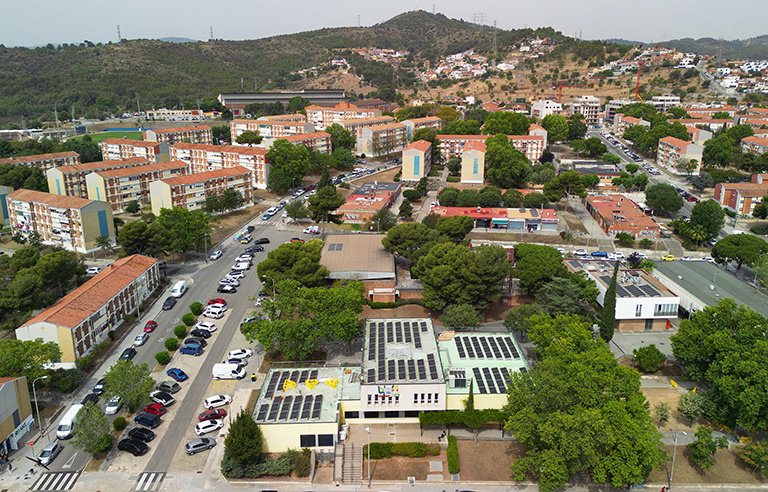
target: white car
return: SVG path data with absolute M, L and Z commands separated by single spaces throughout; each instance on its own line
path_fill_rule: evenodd
M 217 326 L 213 323 L 209 322 L 198 322 L 194 327 L 193 329 L 198 329 L 205 330 L 209 332 L 214 332 L 217 330 Z
M 123 404 L 121 399 L 119 396 L 115 396 L 109 400 L 105 408 L 105 415 L 114 415 L 119 411 Z
M 237 263 L 252 263 L 252 257 L 249 255 L 243 255 L 239 257 L 236 260 Z
M 574 255 L 579 256 L 586 256 L 587 254 L 587 250 L 585 249 L 579 249 L 574 251 Z
M 241 271 L 237 271 L 239 272 L 231 272 L 225 275 L 225 278 L 236 279 L 240 279 L 245 277 L 245 273 Z
M 94 275 L 99 273 L 101 272 L 101 268 L 99 267 L 90 267 L 86 269 L 86 274 L 90 275 Z
M 222 303 L 214 303 L 208 305 L 207 308 L 212 308 L 221 309 L 222 311 L 226 311 L 228 308 L 226 304 Z
M 222 251 L 218 250 L 211 253 L 210 258 L 212 260 L 216 260 L 220 258 L 223 254 Z
M 614 252 L 613 255 L 614 256 L 621 259 L 625 258 L 625 256 L 623 252 Z
M 205 399 L 204 403 L 204 407 L 207 409 L 217 408 L 222 406 L 227 405 L 231 402 L 232 398 L 227 395 L 215 395 Z
M 253 352 L 249 349 L 234 349 L 228 353 L 228 359 L 237 359 L 248 358 L 252 356 Z
M 647 254 L 638 252 L 637 252 L 635 253 L 634 253 L 637 257 L 638 258 L 643 259 L 647 259 L 648 258 Z
M 242 261 L 248 261 L 253 259 L 253 254 L 249 253 L 245 252 L 247 253 L 243 253 L 239 256 L 238 260 L 243 259 Z
M 236 278 L 226 277 L 219 281 L 219 285 L 230 285 L 236 287 L 240 286 L 240 282 Z
M 149 333 L 141 333 L 135 337 L 133 344 L 133 346 L 137 347 L 141 346 L 147 341 L 149 337 Z
M 207 318 L 219 319 L 223 317 L 225 310 L 218 307 L 210 306 L 203 311 L 202 315 Z
M 250 269 L 250 264 L 245 262 L 239 262 L 231 267 L 232 272 L 233 271 L 242 271 Z
M 219 419 L 216 419 L 200 422 L 195 426 L 195 433 L 199 436 L 219 429 L 223 427 L 223 420 Z
M 318 226 L 310 226 L 306 228 L 303 231 L 304 234 L 318 234 L 320 233 L 319 228 Z
M 612 253 L 608 255 L 607 260 L 610 261 L 617 261 L 619 258 L 613 253 Z

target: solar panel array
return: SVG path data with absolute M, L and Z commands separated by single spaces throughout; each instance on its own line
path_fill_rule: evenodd
M 272 372 L 266 387 L 263 391 L 262 398 L 273 401 L 261 404 L 256 415 L 256 422 L 280 422 L 316 419 L 320 417 L 323 395 L 295 395 L 275 396 L 275 393 L 283 390 L 283 383 L 289 379 L 303 385 L 308 380 L 318 378 L 319 373 L 317 369 L 305 370 L 276 370 Z
M 511 337 L 507 336 L 455 336 L 453 339 L 456 345 L 458 354 L 460 359 L 519 359 L 520 355 L 517 350 Z
M 428 374 L 425 365 L 426 361 L 420 353 L 407 358 L 408 346 L 412 351 L 423 349 L 421 333 L 429 333 L 429 327 L 427 322 L 388 320 L 369 322 L 366 331 L 368 337 L 367 346 L 368 353 L 364 360 L 366 364 L 366 383 L 380 383 L 411 382 L 435 380 L 441 380 L 442 376 L 435 354 L 431 355 L 432 360 Z M 387 358 L 387 349 L 390 345 L 396 348 L 404 347 L 403 355 Z
M 484 367 L 482 368 L 473 368 L 474 379 L 478 389 L 481 394 L 501 394 L 506 392 L 507 383 L 510 373 L 508 368 L 490 367 Z

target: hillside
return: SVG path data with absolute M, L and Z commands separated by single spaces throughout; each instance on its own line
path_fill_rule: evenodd
M 746 59 L 753 60 L 768 59 L 768 35 L 742 40 L 721 40 L 709 37 L 697 39 L 685 38 L 653 43 L 647 43 L 617 39 L 606 39 L 605 42 L 620 44 L 640 45 L 644 46 L 659 45 L 685 52 L 693 52 L 701 55 L 720 56 L 729 60 L 739 60 Z
M 369 46 L 409 50 L 419 58 L 434 60 L 443 55 L 472 48 L 480 52 L 491 51 L 493 35 L 492 29 L 422 11 L 403 13 L 381 24 L 365 28 L 335 28 L 247 41 L 222 41 L 174 43 L 145 39 L 125 41 L 118 44 L 45 46 L 32 49 L 0 47 L 0 124 L 20 123 L 21 118 L 52 120 L 55 103 L 61 118 L 66 118 L 74 104 L 76 118 L 97 117 L 101 114 L 136 109 L 136 92 L 142 108 L 178 106 L 181 99 L 187 108 L 194 106 L 199 99 L 206 108 L 219 93 L 254 90 L 254 83 L 259 90 L 275 90 L 289 86 L 288 76 L 290 72 L 316 65 L 329 59 L 333 49 L 356 48 Z M 561 37 L 552 29 L 526 30 L 496 32 L 500 54 L 505 47 L 522 38 L 540 36 Z

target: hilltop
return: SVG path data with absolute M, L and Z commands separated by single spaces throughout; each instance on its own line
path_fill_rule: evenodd
M 690 38 L 685 38 L 653 43 L 647 43 L 617 39 L 605 39 L 604 42 L 637 46 L 663 46 L 683 52 L 692 52 L 700 55 L 715 56 L 721 56 L 725 59 L 734 60 L 748 59 L 753 60 L 768 59 L 768 34 L 744 40 L 722 40 L 709 37 L 696 39 Z

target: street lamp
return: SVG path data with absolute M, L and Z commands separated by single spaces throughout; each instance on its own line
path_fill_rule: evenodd
M 33 391 L 33 397 L 35 401 L 35 406 L 37 417 L 38 429 L 39 427 L 42 437 L 42 422 L 40 416 L 38 402 L 36 395 L 35 383 L 39 380 L 44 379 L 48 379 L 47 375 L 36 378 L 33 381 L 32 385 Z M 34 455 L 34 448 L 33 453 Z
M 367 432 L 368 440 L 368 465 L 367 470 L 368 486 L 370 489 L 371 483 L 371 471 L 370 466 L 371 468 L 370 457 L 371 450 L 370 447 L 370 443 L 371 429 L 368 427 L 366 427 L 365 430 Z
M 268 275 L 263 275 L 262 277 L 262 281 L 263 281 L 267 278 L 268 278 L 272 281 L 273 299 L 275 298 L 275 283 L 274 278 Z

